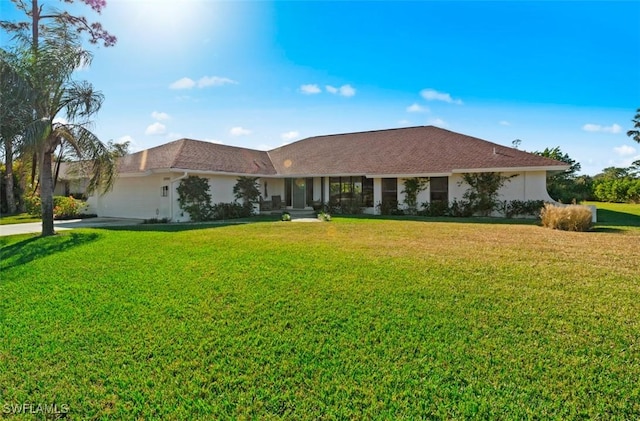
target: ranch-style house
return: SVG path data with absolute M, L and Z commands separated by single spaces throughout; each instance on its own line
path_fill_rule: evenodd
M 537 200 L 552 201 L 546 190 L 547 172 L 567 170 L 568 164 L 473 137 L 432 126 L 413 127 L 311 137 L 268 151 L 263 151 L 187 139 L 182 139 L 122 157 L 119 163 L 119 174 L 112 191 L 104 195 L 94 195 L 89 198 L 90 209 L 99 216 L 147 219 L 166 218 L 175 221 L 187 221 L 190 217 L 179 208 L 177 188 L 181 180 L 189 176 L 207 177 L 214 203 L 234 202 L 233 188 L 239 176 L 258 177 L 262 197 L 261 210 L 309 210 L 321 203 L 356 201 L 364 207 L 364 212 L 373 214 L 379 211 L 380 204 L 404 203 L 403 182 L 406 178 L 423 177 L 430 179 L 427 188 L 418 197 L 418 203 L 460 200 L 468 187 L 463 181 L 463 173 L 496 172 L 513 177 L 499 190 L 501 200 Z

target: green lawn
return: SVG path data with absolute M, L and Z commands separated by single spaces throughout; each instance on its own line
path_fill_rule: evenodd
M 625 226 L 640 227 L 640 204 L 624 204 L 616 203 L 594 202 L 586 202 L 583 204 L 594 205 L 597 207 L 598 217 L 598 225 L 603 226 Z
M 0 225 L 17 224 L 23 223 L 40 222 L 42 218 L 32 216 L 26 213 L 20 213 L 22 214 L 8 215 L 4 215 L 0 216 Z
M 0 411 L 21 403 L 68 405 L 67 419 L 470 419 L 635 419 L 640 417 L 640 230 L 634 228 L 605 229 L 584 233 L 554 231 L 531 224 L 334 218 L 329 224 L 269 222 L 211 227 L 168 225 L 70 231 L 49 239 L 26 236 L 0 238 Z

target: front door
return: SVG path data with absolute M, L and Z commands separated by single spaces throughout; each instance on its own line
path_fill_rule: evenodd
M 304 209 L 306 200 L 306 182 L 305 178 L 297 178 L 293 180 L 293 184 L 292 188 L 293 192 L 293 209 Z

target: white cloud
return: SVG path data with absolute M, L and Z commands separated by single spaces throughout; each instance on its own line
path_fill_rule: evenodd
M 588 124 L 583 125 L 582 130 L 589 132 L 597 132 L 617 134 L 622 132 L 622 127 L 617 124 L 613 124 L 610 126 L 603 126 L 601 125 L 588 123 Z
M 145 131 L 146 136 L 147 135 L 161 135 L 166 133 L 166 126 L 159 122 L 155 122 L 147 127 Z
M 193 88 L 196 84 L 197 83 L 193 80 L 187 77 L 184 77 L 170 84 L 169 88 L 172 89 L 176 90 L 181 89 L 189 89 Z
M 201 88 L 212 86 L 221 86 L 229 84 L 238 84 L 238 82 L 234 80 L 225 77 L 211 76 L 205 76 L 198 80 L 198 87 Z
M 128 142 L 129 144 L 129 151 L 133 153 L 138 152 L 143 149 L 137 144 L 137 143 L 133 137 L 129 135 L 125 135 L 120 137 L 114 142 L 117 144 L 122 144 Z
M 430 112 L 430 108 L 422 106 L 416 103 L 414 103 L 406 108 L 407 113 L 408 112 L 417 113 L 426 113 Z
M 133 137 L 129 135 L 125 135 L 117 139 L 115 143 L 120 144 L 127 142 L 128 142 L 131 144 L 135 143 L 135 141 Z
M 300 135 L 301 134 L 297 131 L 289 131 L 281 134 L 281 138 L 285 141 L 289 141 L 289 142 L 299 137 Z
M 636 149 L 634 147 L 626 145 L 621 145 L 623 146 L 615 147 L 613 148 L 614 152 L 621 156 L 628 156 L 632 155 L 636 153 Z
M 423 98 L 430 101 L 435 100 L 459 105 L 463 104 L 462 100 L 458 99 L 453 99 L 449 93 L 439 92 L 433 89 L 423 89 L 420 93 Z
M 447 123 L 443 120 L 439 118 L 429 119 L 428 124 L 430 125 L 442 127 L 447 127 Z
M 324 86 L 329 93 L 335 94 L 346 97 L 351 97 L 355 95 L 357 90 L 350 85 L 348 83 L 347 85 L 343 85 L 339 87 L 336 87 L 329 85 Z
M 151 113 L 151 117 L 156 120 L 159 121 L 165 121 L 170 119 L 171 118 L 167 113 L 154 111 Z
M 197 82 L 190 78 L 184 77 L 170 84 L 169 88 L 177 90 L 180 89 L 191 89 L 197 86 L 199 88 L 204 88 L 212 86 L 221 86 L 229 84 L 238 84 L 238 82 L 234 80 L 225 77 L 213 76 L 205 76 L 200 78 Z
M 505 126 L 509 126 L 511 125 L 510 122 L 503 120 L 499 122 L 500 125 Z
M 248 135 L 252 133 L 252 131 L 238 126 L 239 127 L 234 127 L 230 129 L 230 134 L 233 136 L 239 136 Z
M 321 93 L 321 89 L 315 84 L 303 84 L 305 85 L 301 85 L 299 89 L 301 93 L 309 95 Z

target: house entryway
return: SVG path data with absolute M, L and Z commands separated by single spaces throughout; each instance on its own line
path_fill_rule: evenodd
M 304 209 L 306 206 L 306 182 L 305 178 L 297 178 L 293 180 L 292 187 L 293 209 Z

